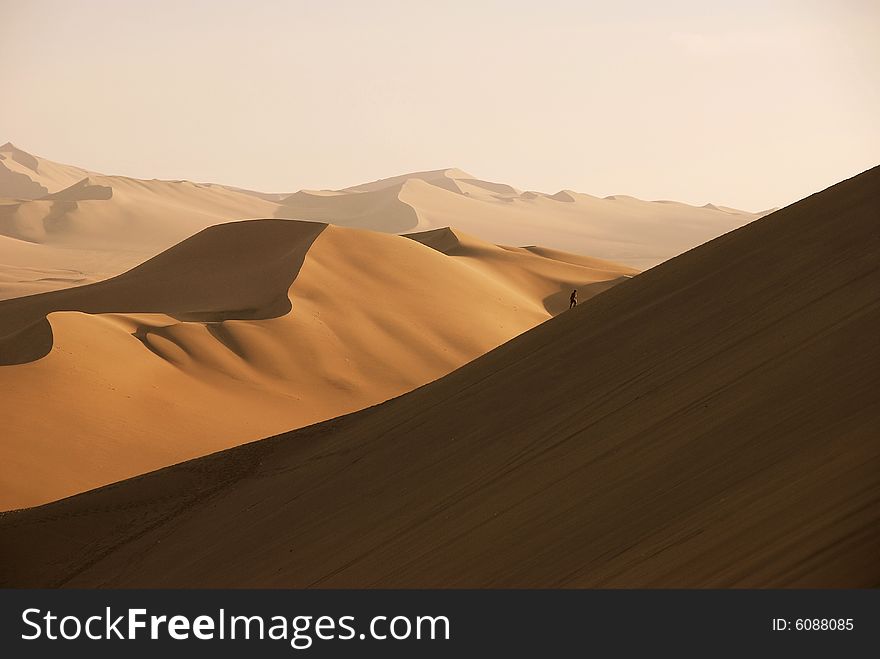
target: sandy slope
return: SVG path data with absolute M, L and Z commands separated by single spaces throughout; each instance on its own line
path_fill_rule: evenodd
M 566 308 L 568 292 L 576 285 L 583 300 L 635 272 L 623 266 L 567 255 L 557 259 L 505 250 L 448 229 L 409 238 L 307 222 L 262 220 L 213 226 L 121 276 L 97 284 L 0 302 L 0 415 L 5 420 L 0 452 L 0 510 L 41 503 L 223 448 L 369 406 L 433 380 Z M 459 248 L 446 254 L 420 243 L 439 239 Z
M 404 233 L 454 226 L 499 245 L 537 245 L 609 259 L 643 269 L 754 219 L 759 215 L 709 205 L 699 208 L 672 202 L 648 202 L 626 197 L 603 199 L 566 191 L 552 195 L 518 191 L 511 186 L 479 180 L 461 170 L 449 169 L 411 173 L 335 191 L 301 191 L 292 195 L 263 193 L 225 186 L 178 181 L 144 180 L 100 174 L 34 156 L 8 143 L 0 148 L 0 300 L 95 281 L 124 272 L 203 228 L 231 220 L 267 217 L 313 220 L 392 233 Z
M 876 168 L 662 265 L 537 328 L 438 381 L 376 408 L 190 462 L 73 498 L 0 517 L 0 581 L 8 585 L 89 586 L 875 586 L 880 585 L 880 321 L 880 168 Z

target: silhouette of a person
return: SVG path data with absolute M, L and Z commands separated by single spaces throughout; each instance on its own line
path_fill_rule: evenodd
M 574 289 L 571 294 L 570 299 L 570 309 L 577 306 L 577 289 Z

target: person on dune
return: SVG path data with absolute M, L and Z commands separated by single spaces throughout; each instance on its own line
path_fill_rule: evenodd
M 571 294 L 570 299 L 570 309 L 577 306 L 577 289 L 574 289 Z

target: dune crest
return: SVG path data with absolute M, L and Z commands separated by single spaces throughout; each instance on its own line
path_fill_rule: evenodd
M 444 374 L 567 308 L 557 298 L 578 285 L 585 300 L 634 270 L 607 262 L 600 268 L 581 266 L 575 256 L 559 260 L 503 249 L 450 229 L 464 247 L 448 255 L 405 237 L 303 221 L 255 220 L 212 226 L 124 274 L 98 283 L 0 302 L 0 384 L 6 393 L 0 407 L 7 422 L 0 452 L 0 508 L 33 505 L 270 434 L 360 409 L 413 389 Z

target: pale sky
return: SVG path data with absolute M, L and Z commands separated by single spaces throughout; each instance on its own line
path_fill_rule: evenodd
M 478 177 L 547 192 L 568 188 L 597 195 L 620 194 L 701 204 L 711 202 L 752 210 L 784 205 L 880 163 L 880 2 L 869 0 L 605 1 L 569 0 L 423 1 L 103 0 L 0 0 L 0 138 L 41 156 L 111 174 L 217 182 L 270 191 L 341 187 L 411 171 L 457 166 Z

